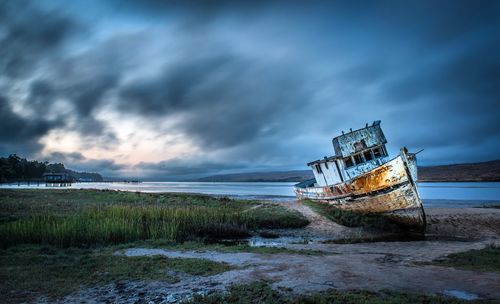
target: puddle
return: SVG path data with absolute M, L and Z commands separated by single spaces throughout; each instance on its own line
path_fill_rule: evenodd
M 444 295 L 452 297 L 463 300 L 475 300 L 479 299 L 479 296 L 475 294 L 459 290 L 444 290 L 443 293 Z
M 207 238 L 209 239 L 205 239 L 204 242 L 206 244 L 219 244 L 227 246 L 247 245 L 249 243 L 248 239 L 215 239 Z
M 325 235 L 316 235 L 298 230 L 297 231 L 289 229 L 275 229 L 269 231 L 265 230 L 246 238 L 208 238 L 203 241 L 207 244 L 220 244 L 229 246 L 236 245 L 246 245 L 254 247 L 283 247 L 289 245 L 325 244 L 348 244 L 363 243 L 386 242 L 406 242 L 419 241 L 427 239 L 421 235 L 417 235 L 396 233 L 382 233 L 376 236 L 363 237 L 343 238 L 332 239 L 331 236 Z
M 278 247 L 293 244 L 312 244 L 317 243 L 317 244 L 321 243 L 327 239 L 315 237 L 293 236 L 281 236 L 277 238 L 269 238 L 258 236 L 254 236 L 248 239 L 248 245 L 254 247 L 260 247 L 264 246 L 273 247 Z

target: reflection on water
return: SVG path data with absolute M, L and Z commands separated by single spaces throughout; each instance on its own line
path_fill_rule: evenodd
M 268 239 L 270 238 L 264 238 L 260 236 L 254 236 L 248 239 L 248 245 L 254 247 L 259 247 L 263 246 L 270 247 L 280 247 L 291 244 L 301 244 L 320 243 L 327 240 L 326 238 L 315 237 L 295 236 L 281 236 L 278 238 Z
M 59 189 L 106 189 L 128 191 L 153 192 L 175 192 L 198 193 L 229 196 L 234 198 L 253 199 L 280 200 L 294 200 L 293 185 L 296 183 L 290 182 L 244 182 L 234 183 L 212 182 L 159 182 L 125 183 L 117 182 L 115 183 L 76 183 L 69 187 L 62 187 Z M 455 183 L 419 183 L 419 192 L 426 206 L 430 206 L 449 202 L 437 201 L 440 200 L 469 200 L 465 203 L 456 202 L 455 205 L 464 204 L 463 206 L 478 205 L 489 203 L 484 201 L 500 201 L 500 182 L 482 183 Z M 19 186 L 16 184 L 1 184 L 0 188 L 23 188 L 46 189 L 45 185 L 40 185 L 32 184 L 29 186 L 25 184 Z
M 463 300 L 472 301 L 470 300 L 475 300 L 479 299 L 479 296 L 475 294 L 460 290 L 444 290 L 443 293 L 444 295 L 449 296 Z

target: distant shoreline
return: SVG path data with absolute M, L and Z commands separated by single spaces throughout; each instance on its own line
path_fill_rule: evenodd
M 418 167 L 419 182 L 500 182 L 500 160 L 486 161 L 488 162 L 459 164 Z M 203 182 L 300 182 L 314 178 L 311 170 L 293 170 L 291 171 L 259 172 L 214 175 L 188 181 Z

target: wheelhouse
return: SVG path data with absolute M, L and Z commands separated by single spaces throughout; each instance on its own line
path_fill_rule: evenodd
M 317 186 L 325 186 L 340 183 L 352 179 L 377 167 L 389 161 L 386 146 L 387 141 L 380 126 L 380 121 L 376 121 L 371 125 L 367 125 L 363 128 L 345 133 L 332 139 L 335 155 L 308 163 L 314 174 Z

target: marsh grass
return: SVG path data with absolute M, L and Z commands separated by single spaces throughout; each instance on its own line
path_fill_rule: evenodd
M 309 222 L 302 214 L 295 210 L 287 209 L 281 206 L 269 204 L 265 204 L 267 205 L 262 205 L 255 208 L 248 209 L 246 212 L 254 221 L 255 227 L 272 229 L 275 228 L 298 228 L 303 227 L 309 224 Z
M 18 245 L 4 250 L 0 249 L 0 303 L 17 303 L 31 300 L 41 295 L 58 298 L 78 289 L 82 286 L 96 286 L 116 282 L 135 280 L 147 281 L 152 280 L 173 283 L 179 280 L 175 275 L 169 273 L 173 271 L 194 275 L 211 275 L 224 272 L 234 268 L 230 265 L 203 259 L 185 258 L 169 258 L 160 256 L 146 257 L 130 257 L 113 255 L 114 247 L 107 247 L 92 249 L 70 248 L 62 249 L 51 246 L 29 245 Z
M 218 198 L 200 195 L 131 193 L 115 191 L 83 190 L 8 190 L 0 192 L 0 214 L 4 220 L 0 225 L 0 247 L 5 248 L 18 244 L 48 244 L 60 247 L 85 247 L 97 245 L 126 243 L 141 240 L 162 240 L 180 242 L 195 240 L 226 238 L 240 238 L 248 236 L 251 230 L 262 228 L 277 228 L 298 227 L 307 225 L 307 220 L 301 215 L 280 206 L 269 206 L 261 207 L 254 201 L 236 201 L 225 198 Z
M 278 304 L 327 304 L 331 303 L 354 304 L 362 303 L 367 304 L 425 304 L 429 303 L 444 304 L 473 303 L 481 303 L 481 301 L 464 301 L 447 297 L 433 296 L 387 291 L 373 292 L 360 290 L 342 291 L 331 289 L 326 291 L 295 297 L 280 292 L 272 289 L 268 283 L 262 281 L 258 281 L 248 284 L 234 285 L 229 288 L 229 292 L 225 293 L 217 293 L 206 296 L 196 296 L 190 303 L 218 304 L 221 303 L 228 304 L 233 303 Z M 285 292 L 291 292 L 291 289 L 285 288 Z
M 112 205 L 131 206 L 143 205 L 144 206 L 163 206 L 184 208 L 185 207 L 194 207 L 217 208 L 224 207 L 235 210 L 243 210 L 253 206 L 257 205 L 257 202 L 249 200 L 234 200 L 224 197 L 216 197 L 198 194 L 172 193 L 147 193 L 104 190 L 76 189 L 0 189 L 0 223 L 12 221 L 29 217 L 36 214 L 44 214 L 49 213 L 57 215 L 66 215 L 73 214 L 90 207 L 99 207 Z
M 34 243 L 55 245 L 60 247 L 83 246 L 106 244 L 116 244 L 138 240 L 153 239 L 162 239 L 180 242 L 205 237 L 244 237 L 248 235 L 248 227 L 253 225 L 254 221 L 252 217 L 237 213 L 231 210 L 199 207 L 177 208 L 150 206 L 135 207 L 114 205 L 103 207 L 93 207 L 82 211 L 74 215 L 60 216 L 52 214 L 36 215 L 29 218 L 7 223 L 0 226 L 0 243 L 3 248 L 20 243 Z
M 469 270 L 489 271 L 493 271 L 500 272 L 500 247 L 494 245 L 490 245 L 480 250 L 472 250 L 451 254 L 447 256 L 443 259 L 433 262 L 432 264 L 437 265 L 458 268 Z

